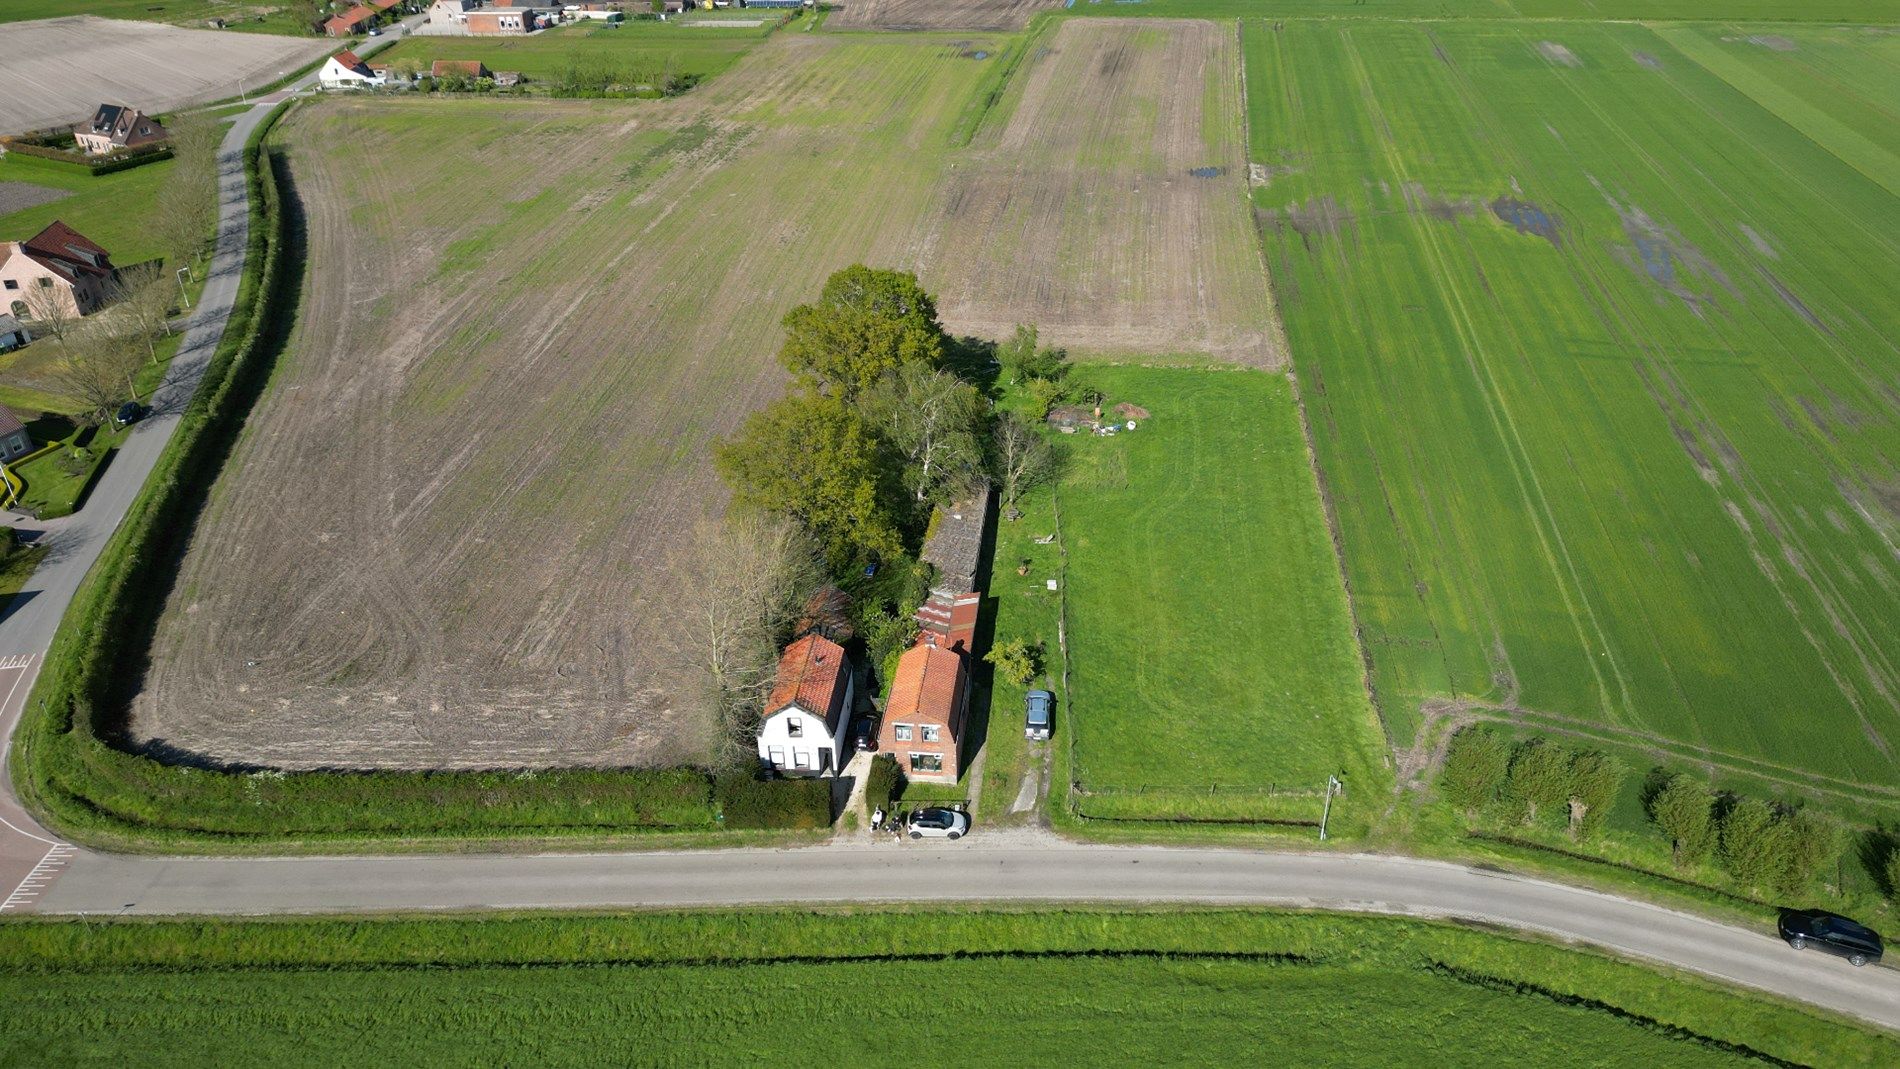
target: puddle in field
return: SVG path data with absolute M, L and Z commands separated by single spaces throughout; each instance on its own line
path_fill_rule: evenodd
M 1710 283 L 1739 300 L 1740 296 L 1724 271 L 1674 227 L 1651 217 L 1638 205 L 1621 203 L 1592 176 L 1590 180 L 1616 212 L 1623 225 L 1627 246 L 1612 245 L 1612 253 L 1627 266 L 1642 273 L 1662 289 L 1681 300 L 1699 315 L 1707 305 L 1712 304 L 1716 295 Z
M 1554 245 L 1560 244 L 1557 219 L 1546 210 L 1532 203 L 1510 197 L 1501 196 L 1490 202 L 1489 207 L 1494 216 L 1520 233 L 1544 238 Z
M 1779 260 L 1779 255 L 1770 242 L 1761 234 L 1745 223 L 1738 223 L 1739 229 L 1748 240 L 1758 253 L 1770 259 Z
M 1219 177 L 1225 174 L 1227 169 L 1221 166 L 1204 166 L 1189 169 L 1187 173 L 1193 177 L 1207 179 Z
M 1631 54 L 1634 61 L 1644 68 L 1652 70 L 1661 70 L 1663 66 L 1660 60 L 1655 56 L 1649 53 L 1641 51 L 1633 51 Z
M 1249 163 L 1249 180 L 1252 185 L 1263 187 L 1269 186 L 1275 178 L 1298 173 L 1299 168 L 1291 164 Z
M 1475 214 L 1478 207 L 1477 202 L 1468 197 L 1455 200 L 1432 195 L 1418 182 L 1406 182 L 1401 185 L 1401 193 L 1409 211 L 1418 214 L 1426 214 L 1441 222 L 1451 222 L 1461 217 Z
M 1290 204 L 1283 208 L 1257 210 L 1256 217 L 1260 229 L 1281 232 L 1290 230 L 1301 237 L 1303 245 L 1309 247 L 1314 236 L 1329 237 L 1336 236 L 1353 221 L 1352 213 L 1340 204 L 1334 196 L 1324 195 L 1296 204 Z
M 1784 36 L 1769 34 L 1751 35 L 1745 38 L 1748 43 L 1777 52 L 1793 52 L 1798 50 L 1799 46 L 1795 41 Z
M 1578 68 L 1582 66 L 1582 61 L 1570 49 L 1559 43 L 1548 41 L 1542 41 L 1537 44 L 1536 48 L 1540 55 L 1549 61 L 1565 67 Z

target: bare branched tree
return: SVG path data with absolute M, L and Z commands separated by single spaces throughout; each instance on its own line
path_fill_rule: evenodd
M 112 304 L 111 315 L 126 334 L 131 336 L 144 348 L 148 361 L 156 362 L 156 343 L 160 335 L 169 335 L 173 288 L 157 263 L 145 263 L 122 269 L 109 287 L 108 296 Z
M 72 333 L 64 343 L 65 359 L 49 374 L 58 391 L 83 405 L 82 418 L 97 425 L 111 418 L 118 406 L 135 395 L 133 378 L 144 359 L 139 340 L 128 334 L 107 329 L 89 329 Z
M 719 772 L 745 767 L 752 761 L 753 742 L 765 698 L 774 683 L 779 646 L 806 599 L 823 579 L 814 542 L 795 522 L 756 511 L 734 511 L 722 523 L 702 522 L 675 564 L 683 594 L 673 613 L 678 626 L 673 635 L 677 657 L 696 675 L 700 702 L 717 726 L 718 734 L 710 764 Z
M 1030 422 L 1015 412 L 1004 412 L 997 418 L 992 431 L 992 463 L 994 474 L 1000 486 L 1005 515 L 1013 520 L 1019 515 L 1015 508 L 1019 495 L 1044 481 L 1054 470 L 1054 454 Z
M 64 343 L 81 319 L 67 290 L 55 284 L 41 285 L 39 279 L 28 279 L 21 299 L 35 328 L 33 332 L 36 336 L 51 337 Z
M 210 241 L 218 209 L 217 156 L 223 126 L 206 113 L 184 113 L 167 124 L 174 158 L 171 168 L 158 192 L 156 209 L 151 216 L 172 267 L 192 264 Z

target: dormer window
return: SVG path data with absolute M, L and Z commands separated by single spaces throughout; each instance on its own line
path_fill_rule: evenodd
M 801 738 L 803 730 L 802 718 L 796 717 L 792 717 L 787 719 L 787 735 L 791 738 Z

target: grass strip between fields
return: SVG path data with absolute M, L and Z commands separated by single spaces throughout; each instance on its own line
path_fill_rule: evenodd
M 1338 1053 L 1355 1044 L 1447 1043 L 1468 1016 L 1473 1030 L 1549 1047 L 1567 1060 L 1617 1055 L 1687 1064 L 1891 1064 L 1900 1051 L 1894 1039 L 1776 1002 L 1589 952 L 1441 923 L 1273 910 L 1029 910 L 735 911 L 363 919 L 26 921 L 0 926 L 0 981 L 19 994 L 0 1026 L 7 1047 L 97 1060 L 138 1050 L 187 1059 L 193 1042 L 245 1040 L 253 1057 L 321 1033 L 375 1036 L 393 1050 L 453 1042 L 465 1053 L 501 1039 L 505 1049 L 572 1043 L 558 1057 L 572 1060 L 630 1033 L 690 1060 L 773 1046 L 779 1001 L 813 1002 L 848 1030 L 888 1037 L 892 1026 L 962 1047 L 1043 1034 L 1061 1037 L 1080 1013 L 1107 1031 L 1091 1042 L 1144 1041 L 1156 1027 L 1218 1022 L 1260 1041 L 1259 1029 Z M 937 996 L 967 1003 L 954 1022 L 906 1009 L 882 1028 L 856 1028 L 854 1015 L 894 1001 L 913 1005 Z M 1296 1032 L 1304 997 L 1317 994 L 1355 1028 Z M 1419 1049 L 1387 1055 L 1413 1065 L 1449 1052 Z M 376 1027 L 298 1030 L 314 1018 Z M 282 1049 L 292 1061 L 323 1057 L 321 1049 Z

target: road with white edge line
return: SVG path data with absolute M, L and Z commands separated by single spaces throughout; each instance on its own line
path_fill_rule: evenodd
M 1088 902 L 1291 906 L 1478 921 L 1583 943 L 1811 1004 L 1900 1032 L 1900 969 L 1852 968 L 1836 958 L 1792 951 L 1768 930 L 1752 930 L 1613 895 L 1449 863 L 1379 855 L 1077 844 L 1035 831 L 982 832 L 955 844 L 840 843 L 800 848 L 587 854 L 257 858 L 151 857 L 106 854 L 64 843 L 23 812 L 8 781 L 0 786 L 0 913 L 127 914 L 260 914 L 462 910 L 500 908 L 672 907 L 861 902 Z M 240 115 L 221 146 L 219 227 L 208 285 L 150 419 L 135 428 L 79 515 L 47 533 L 53 551 L 0 621 L 0 739 L 8 742 L 52 636 L 74 592 L 149 474 L 221 336 L 235 296 L 248 230 L 241 148 L 275 97 Z

